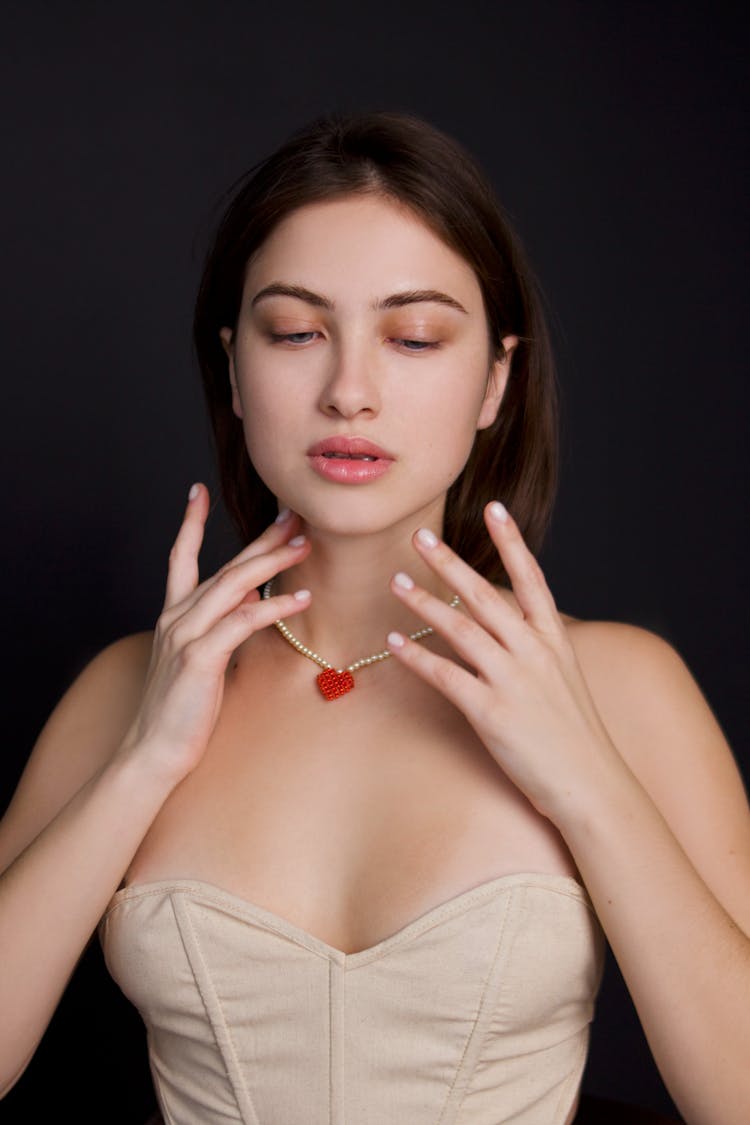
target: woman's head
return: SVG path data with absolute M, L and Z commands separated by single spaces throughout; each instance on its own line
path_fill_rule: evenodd
M 478 432 L 466 464 L 448 490 L 444 528 L 445 539 L 474 567 L 493 581 L 507 580 L 481 520 L 485 502 L 498 496 L 510 508 L 532 550 L 539 549 L 550 516 L 557 478 L 557 399 L 555 377 L 538 289 L 519 243 L 484 177 L 468 153 L 456 142 L 418 118 L 393 112 L 324 116 L 298 132 L 244 178 L 222 220 L 204 270 L 195 313 L 194 335 L 218 451 L 222 488 L 228 509 L 243 539 L 254 537 L 275 515 L 277 500 L 250 463 L 242 422 L 233 408 L 228 356 L 219 332 L 236 331 L 247 275 L 265 242 L 295 213 L 316 204 L 360 198 L 390 204 L 390 211 L 419 221 L 471 270 L 483 308 L 486 375 L 510 369 L 497 418 Z M 510 363 L 502 341 L 519 339 Z M 369 214 L 389 214 L 374 206 Z
M 379 195 L 355 193 L 300 206 L 279 223 L 248 262 L 237 326 L 220 330 L 228 354 L 234 413 L 242 420 L 246 445 L 254 470 L 280 503 L 297 511 L 313 534 L 350 537 L 388 532 L 390 542 L 400 542 L 419 525 L 442 529 L 447 491 L 466 465 L 478 431 L 494 423 L 517 337 L 504 336 L 504 355 L 488 366 L 488 329 L 481 290 L 472 268 L 408 208 Z

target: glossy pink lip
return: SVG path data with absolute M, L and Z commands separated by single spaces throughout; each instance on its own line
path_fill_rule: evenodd
M 348 454 L 354 456 L 368 456 L 388 460 L 394 460 L 393 455 L 371 442 L 359 437 L 348 437 L 339 435 L 327 438 L 313 445 L 307 452 L 307 456 L 319 456 L 327 453 Z
M 314 471 L 324 478 L 333 482 L 353 484 L 365 483 L 378 478 L 388 471 L 395 458 L 389 453 L 373 443 L 358 437 L 333 436 L 315 444 L 308 450 L 307 455 Z M 374 460 L 362 460 L 365 456 Z M 339 454 L 335 458 L 330 454 Z

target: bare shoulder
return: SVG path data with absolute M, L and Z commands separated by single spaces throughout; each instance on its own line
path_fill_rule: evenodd
M 576 657 L 599 713 L 616 747 L 655 803 L 698 870 L 731 912 L 741 890 L 747 896 L 750 874 L 750 813 L 745 789 L 735 758 L 718 720 L 683 657 L 669 641 L 649 629 L 625 623 L 609 621 L 586 621 L 562 616 Z
M 108 645 L 89 662 L 62 697 L 45 724 L 33 748 L 13 798 L 0 825 L 0 871 L 4 868 L 110 758 L 121 743 L 137 712 L 149 664 L 153 637 L 153 632 L 143 632 L 124 637 Z
M 646 628 L 622 622 L 567 618 L 562 614 L 573 647 L 597 706 L 605 712 L 625 740 L 628 754 L 645 769 L 651 761 L 658 769 L 658 757 L 653 747 L 638 749 L 641 739 L 651 731 L 666 734 L 667 728 L 676 726 L 683 735 L 689 730 L 693 736 L 682 749 L 683 756 L 698 746 L 713 752 L 729 750 L 717 720 L 702 691 L 683 658 L 674 646 L 662 636 Z M 675 740 L 670 737 L 665 752 Z
M 642 781 L 670 791 L 679 790 L 679 780 L 687 771 L 731 768 L 732 777 L 737 775 L 734 759 L 719 723 L 700 687 L 682 656 L 668 640 L 648 629 L 623 622 L 568 619 L 566 625 L 568 635 L 596 705 L 616 745 Z

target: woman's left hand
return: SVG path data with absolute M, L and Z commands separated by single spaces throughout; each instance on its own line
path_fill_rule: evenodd
M 493 502 L 484 509 L 485 523 L 499 552 L 521 612 L 443 542 L 424 528 L 415 534 L 413 544 L 424 561 L 458 595 L 467 614 L 453 608 L 400 574 L 391 581 L 391 591 L 451 645 L 460 659 L 475 672 L 398 634 L 388 634 L 390 652 L 453 703 L 465 716 L 500 767 L 542 814 L 559 824 L 596 787 L 603 773 L 627 769 L 595 706 L 568 635 L 542 571 L 512 518 L 501 519 L 504 507 Z

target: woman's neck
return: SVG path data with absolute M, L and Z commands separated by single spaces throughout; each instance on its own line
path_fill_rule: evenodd
M 342 667 L 387 646 L 386 634 L 394 629 L 408 634 L 424 627 L 425 621 L 411 613 L 390 591 L 392 575 L 400 570 L 408 572 L 417 583 L 447 602 L 454 594 L 426 565 L 411 544 L 411 533 L 399 527 L 376 534 L 359 536 L 337 536 L 302 527 L 312 544 L 312 551 L 299 565 L 281 573 L 274 584 L 273 593 L 290 592 L 302 588 L 311 590 L 312 598 L 309 608 L 288 623 L 294 635 L 336 667 Z

